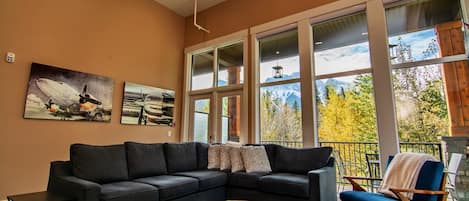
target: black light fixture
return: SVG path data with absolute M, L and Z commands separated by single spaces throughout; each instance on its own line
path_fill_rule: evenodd
M 283 67 L 278 65 L 276 66 L 274 66 L 272 67 L 273 71 L 273 78 L 274 78 L 278 79 L 283 77 Z
M 283 77 L 283 67 L 278 64 L 278 59 L 277 61 L 277 65 L 272 67 L 273 70 L 272 73 L 273 78 L 278 79 Z M 278 51 L 276 51 L 275 54 L 278 55 L 281 53 Z

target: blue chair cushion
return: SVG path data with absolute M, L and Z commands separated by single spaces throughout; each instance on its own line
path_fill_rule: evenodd
M 367 192 L 355 191 L 348 191 L 340 193 L 340 200 L 343 201 L 395 201 L 398 200 L 391 197 L 388 197 L 382 194 L 376 193 Z
M 416 189 L 435 190 L 439 190 L 443 176 L 444 169 L 444 165 L 440 162 L 426 161 L 428 162 L 425 162 L 419 174 L 418 179 L 416 185 Z M 427 195 L 415 194 L 413 198 L 413 201 L 436 201 L 438 198 L 438 196 L 434 195 L 433 196 Z

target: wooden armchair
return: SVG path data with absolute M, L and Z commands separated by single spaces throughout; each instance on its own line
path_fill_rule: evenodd
M 440 162 L 426 161 L 419 174 L 416 186 L 416 189 L 402 189 L 396 188 L 390 189 L 399 199 L 401 201 L 446 201 L 448 192 L 445 191 L 446 176 L 444 173 L 444 165 Z M 343 201 L 396 201 L 395 198 L 386 196 L 380 193 L 367 192 L 357 181 L 360 180 L 375 181 L 382 180 L 378 178 L 344 176 L 344 179 L 348 180 L 352 184 L 353 190 L 340 193 L 340 199 Z M 407 193 L 415 193 L 412 200 L 405 195 Z

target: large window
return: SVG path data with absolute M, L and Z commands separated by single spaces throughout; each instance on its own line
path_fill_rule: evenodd
M 299 80 L 300 76 L 300 67 L 298 51 L 298 31 L 295 29 L 264 37 L 259 39 L 260 59 L 259 71 L 260 91 L 259 106 L 260 104 L 260 134 L 261 142 L 266 143 L 273 143 L 280 142 L 294 146 L 301 146 L 302 141 L 301 108 L 301 92 Z
M 467 75 L 467 61 L 457 61 L 454 56 L 465 54 L 463 26 L 461 20 L 461 9 L 459 0 L 420 0 L 387 8 L 386 12 L 392 68 L 392 76 L 398 124 L 398 133 L 401 142 L 438 142 L 438 136 L 445 136 L 450 134 L 453 127 L 459 127 L 457 114 L 451 117 L 449 111 L 462 112 L 457 101 L 461 94 L 461 79 Z M 416 151 L 413 149 L 408 149 L 404 146 L 402 151 Z M 450 120 L 454 121 L 452 126 Z
M 376 117 L 371 70 L 369 45 L 368 44 L 366 17 L 364 11 L 354 14 L 330 20 L 321 23 L 313 24 L 314 65 L 316 74 L 316 100 L 318 116 L 318 133 L 320 142 L 377 142 Z
M 244 42 L 237 42 L 226 45 L 218 46 L 203 51 L 194 50 L 201 53 L 191 53 L 190 89 L 187 93 L 189 101 L 189 140 L 203 142 L 217 142 L 238 141 L 240 137 L 242 128 L 242 120 L 241 115 L 243 102 L 242 98 L 244 89 Z

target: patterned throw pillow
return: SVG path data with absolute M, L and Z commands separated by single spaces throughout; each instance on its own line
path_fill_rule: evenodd
M 230 154 L 231 170 L 232 172 L 236 172 L 243 171 L 245 170 L 241 154 L 241 147 L 232 147 L 230 150 Z
M 238 143 L 229 141 L 225 144 L 221 146 L 220 153 L 220 170 L 231 170 L 232 167 L 230 154 L 231 150 L 232 149 L 238 147 L 238 149 L 241 145 Z
M 219 169 L 220 167 L 220 150 L 221 146 L 219 145 L 209 145 L 208 152 L 208 164 L 207 168 L 210 169 Z
M 220 148 L 220 170 L 229 170 L 231 169 L 230 152 L 230 151 L 232 147 L 228 145 L 222 145 Z
M 243 163 L 245 167 L 247 173 L 258 172 L 271 172 L 272 170 L 270 166 L 269 160 L 264 146 L 245 146 L 241 147 L 241 152 Z

